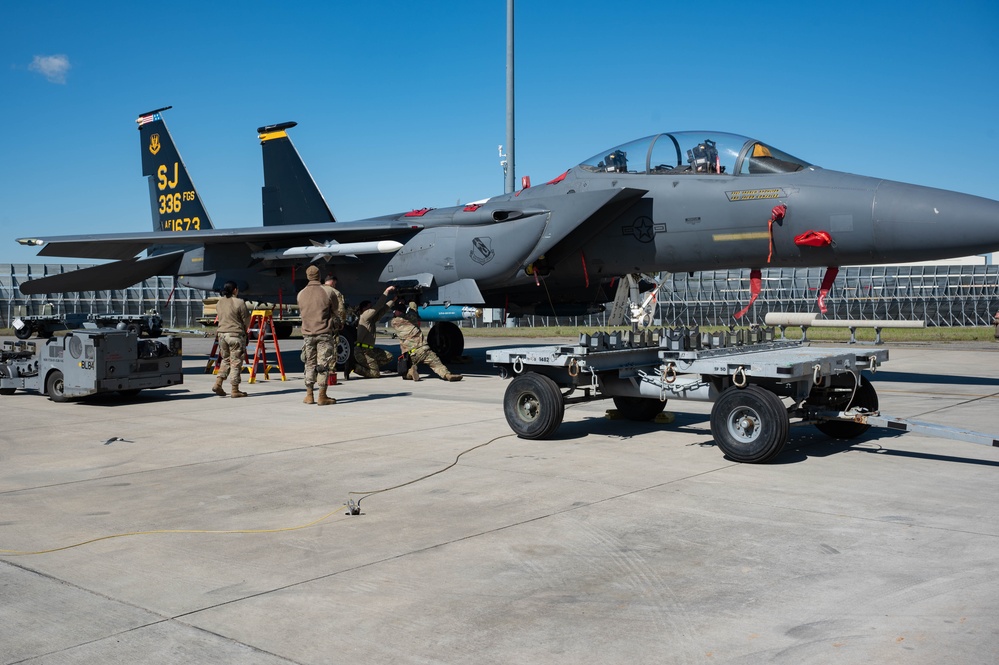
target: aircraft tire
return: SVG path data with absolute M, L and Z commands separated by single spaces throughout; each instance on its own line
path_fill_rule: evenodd
M 536 440 L 549 438 L 559 428 L 564 416 L 564 406 L 563 397 L 557 384 L 549 377 L 532 372 L 528 372 L 514 378 L 506 390 L 504 397 L 504 411 L 506 419 L 511 428 L 520 438 Z
M 437 321 L 427 334 L 427 343 L 443 362 L 460 358 L 464 349 L 464 340 L 462 331 L 455 323 L 448 321 Z
M 789 430 L 789 419 L 786 409 L 778 396 L 754 384 L 744 388 L 731 387 L 724 391 L 713 405 L 710 416 L 710 429 L 715 442 L 728 458 L 743 463 L 765 463 L 777 456 L 783 448 L 788 438 Z
M 860 436 L 870 429 L 870 424 L 843 421 L 826 421 L 815 423 L 816 428 L 821 432 L 832 438 L 840 440 L 849 440 Z M 828 402 L 827 406 L 841 410 L 845 410 L 859 406 L 869 411 L 877 411 L 879 406 L 879 400 L 875 388 L 866 377 L 862 377 L 853 398 L 847 406 Z
M 614 396 L 613 401 L 617 410 L 621 416 L 628 420 L 635 421 L 649 421 L 653 419 L 665 409 L 666 402 L 662 401 L 657 398 L 651 398 L 624 396 Z
M 46 393 L 50 400 L 54 402 L 66 402 L 68 399 L 65 394 L 64 379 L 63 373 L 58 370 L 54 370 L 46 377 Z
M 336 370 L 342 372 L 347 372 L 353 369 L 356 363 L 353 353 L 356 340 L 356 328 L 348 326 L 344 326 L 335 338 L 335 346 L 334 353 Z

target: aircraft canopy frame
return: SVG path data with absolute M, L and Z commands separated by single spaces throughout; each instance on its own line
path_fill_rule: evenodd
M 751 138 L 730 133 L 706 131 L 688 131 L 652 135 L 601 152 L 578 165 L 581 170 L 593 173 L 610 173 L 655 175 L 704 174 L 727 175 L 754 175 L 798 172 L 813 165 L 774 147 Z

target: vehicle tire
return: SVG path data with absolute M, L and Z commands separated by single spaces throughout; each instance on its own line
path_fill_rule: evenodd
M 464 349 L 464 340 L 462 331 L 457 325 L 449 321 L 439 321 L 434 324 L 427 336 L 427 342 L 429 346 L 438 356 L 441 360 L 445 362 L 459 358 L 462 354 Z
M 55 370 L 50 373 L 46 379 L 46 393 L 50 400 L 54 402 L 66 402 L 68 399 L 65 394 L 64 379 L 63 373 L 59 370 Z
M 559 428 L 564 416 L 564 402 L 559 386 L 549 377 L 532 372 L 527 372 L 513 379 L 504 394 L 504 411 L 506 419 L 511 428 L 521 439 L 547 439 Z
M 827 400 L 825 406 L 839 410 L 845 410 L 856 407 L 861 407 L 868 411 L 877 411 L 879 407 L 879 400 L 875 389 L 869 380 L 862 376 L 853 398 L 848 405 L 844 405 L 845 399 L 835 400 Z M 842 440 L 849 440 L 860 436 L 872 427 L 868 424 L 845 421 L 826 421 L 815 423 L 816 428 L 821 432 L 832 438 Z
M 16 388 L 0 388 L 0 396 L 7 396 L 15 394 L 16 390 Z
M 356 362 L 353 353 L 356 340 L 356 329 L 352 327 L 344 327 L 334 338 L 335 345 L 334 352 L 336 370 L 342 372 L 347 372 L 353 369 Z
M 125 325 L 125 329 L 128 333 L 133 334 L 137 337 L 141 337 L 142 333 L 140 325 L 136 323 L 129 323 Z
M 666 402 L 655 398 L 634 397 L 626 396 L 617 396 L 612 398 L 615 406 L 621 416 L 628 420 L 637 421 L 648 421 L 653 419 L 665 409 Z
M 32 336 L 33 330 L 32 326 L 28 324 L 24 324 L 21 328 L 14 330 L 15 337 L 21 340 L 26 340 Z
M 755 385 L 751 385 L 743 389 L 732 387 L 722 392 L 712 408 L 710 416 L 710 429 L 715 442 L 728 458 L 745 463 L 764 463 L 779 455 L 787 440 L 789 431 L 789 420 L 787 410 L 777 395 Z
M 274 326 L 278 339 L 289 339 L 292 335 L 294 328 L 294 324 L 292 323 L 274 321 Z

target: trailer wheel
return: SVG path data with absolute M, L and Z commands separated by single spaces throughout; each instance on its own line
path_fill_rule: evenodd
M 787 411 L 778 396 L 753 384 L 743 389 L 732 387 L 723 392 L 712 408 L 710 416 L 710 429 L 716 443 L 726 456 L 736 461 L 746 463 L 763 463 L 769 461 L 781 452 L 788 438 L 789 422 Z
M 437 321 L 427 335 L 427 344 L 443 361 L 452 360 L 460 357 L 464 349 L 464 340 L 462 331 L 457 325 L 449 321 Z
M 879 401 L 875 388 L 866 377 L 861 377 L 859 385 L 853 398 L 848 405 L 842 404 L 846 400 L 841 399 L 838 404 L 833 400 L 827 400 L 829 407 L 844 411 L 851 408 L 860 407 L 869 411 L 878 411 Z M 869 424 L 846 421 L 831 421 L 818 422 L 814 423 L 818 430 L 829 437 L 841 440 L 849 440 L 860 436 L 870 429 Z
M 33 332 L 33 327 L 29 324 L 24 324 L 21 328 L 15 329 L 14 333 L 17 338 L 21 340 L 29 339 Z
M 141 337 L 142 333 L 140 325 L 136 323 L 129 323 L 125 325 L 125 329 L 128 333 L 133 334 L 137 337 Z
M 637 421 L 648 421 L 654 418 L 665 409 L 666 402 L 662 401 L 657 398 L 649 398 L 626 396 L 617 396 L 612 398 L 615 406 L 621 416 L 628 420 Z
M 558 385 L 549 377 L 529 371 L 513 379 L 505 392 L 504 399 L 504 411 L 506 419 L 511 428 L 520 438 L 536 440 L 550 437 L 559 427 L 564 416 L 564 401 Z
M 54 370 L 48 376 L 46 380 L 46 393 L 50 400 L 54 402 L 65 402 L 69 399 L 65 396 L 64 377 L 62 372 L 58 370 Z

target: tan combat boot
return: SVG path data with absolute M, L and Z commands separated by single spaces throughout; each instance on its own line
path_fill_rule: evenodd
M 307 392 L 305 397 L 303 401 L 304 404 L 315 404 L 314 395 L 314 391 L 312 386 L 307 386 Z
M 459 374 L 455 374 L 448 372 L 444 378 L 446 381 L 453 382 L 460 381 L 463 379 L 463 375 Z
M 320 405 L 320 406 L 333 404 L 337 403 L 335 399 L 327 396 L 327 385 L 321 385 L 319 391 L 318 397 L 316 400 L 316 404 Z
M 223 378 L 219 375 L 216 380 L 212 389 L 212 392 L 217 395 L 223 397 L 227 394 L 223 387 Z
M 234 385 L 231 389 L 231 397 L 234 398 L 246 397 L 248 394 L 239 390 L 238 386 Z

